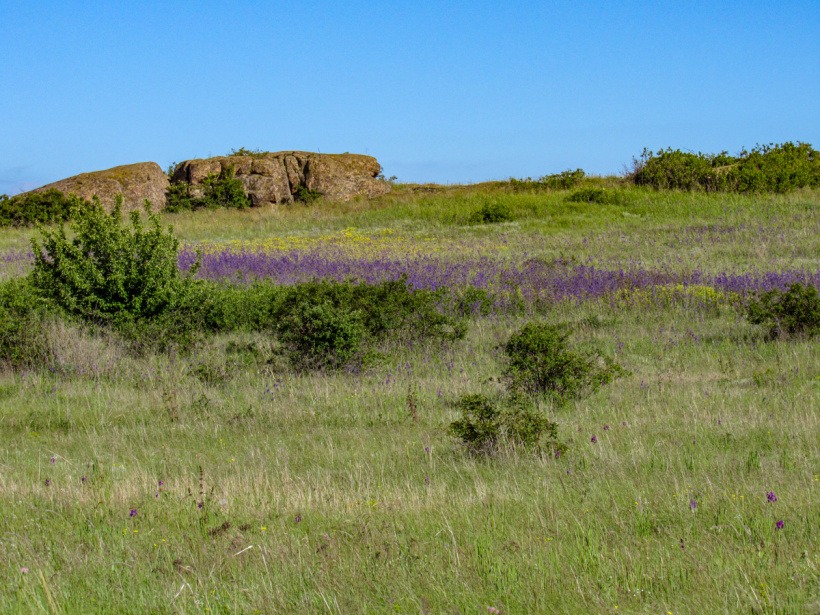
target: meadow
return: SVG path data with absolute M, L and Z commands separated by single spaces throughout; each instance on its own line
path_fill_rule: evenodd
M 0 611 L 6 613 L 437 613 L 782 614 L 820 612 L 820 371 L 816 338 L 770 335 L 746 317 L 745 305 L 756 293 L 800 282 L 820 286 L 820 188 L 779 194 L 657 190 L 632 186 L 612 178 L 587 178 L 586 185 L 612 196 L 599 202 L 573 202 L 570 190 L 542 190 L 501 182 L 464 186 L 401 185 L 379 199 L 294 205 L 274 210 L 200 211 L 161 215 L 182 242 L 178 265 L 185 271 L 203 252 L 198 277 L 245 287 L 260 279 L 287 286 L 317 278 L 375 284 L 404 277 L 413 288 L 442 291 L 440 310 L 465 318 L 463 340 L 383 340 L 373 362 L 327 371 L 298 370 L 284 360 L 271 334 L 249 330 L 207 335 L 188 350 L 140 353 L 114 332 L 55 318 L 45 323 L 46 361 L 35 367 L 7 366 L 0 375 Z M 558 456 L 509 443 L 488 455 L 473 454 L 447 429 L 460 415 L 455 402 L 468 393 L 501 394 L 505 342 L 528 322 L 562 323 L 574 348 L 594 350 L 624 368 L 624 374 L 587 397 L 560 403 L 540 398 L 537 409 L 558 425 L 558 438 L 569 450 Z M 16 279 L 31 270 L 31 229 L 0 229 L 0 280 Z M 475 213 L 506 210 L 506 222 L 481 222 Z

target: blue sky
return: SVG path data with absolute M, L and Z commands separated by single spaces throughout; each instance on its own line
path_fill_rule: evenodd
M 820 147 L 820 7 L 813 1 L 761 2 L 505 1 L 274 2 L 187 0 L 169 2 L 0 0 L 0 84 L 0 193 L 16 193 L 83 172 L 150 160 L 165 168 L 173 161 L 224 154 L 233 148 L 366 153 L 377 157 L 387 173 L 402 181 L 456 183 L 542 175 L 579 167 L 596 174 L 616 174 L 646 147 L 733 152 L 759 143 L 801 141 Z

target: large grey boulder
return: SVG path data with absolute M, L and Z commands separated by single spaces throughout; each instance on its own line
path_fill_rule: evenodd
M 325 154 L 295 151 L 228 156 L 183 161 L 176 166 L 172 179 L 172 183 L 187 182 L 196 188 L 210 174 L 217 175 L 224 169 L 233 166 L 235 177 L 241 181 L 254 206 L 266 206 L 292 202 L 301 188 L 319 192 L 327 199 L 337 201 L 348 201 L 358 196 L 375 197 L 390 191 L 390 185 L 376 178 L 382 169 L 374 157 L 355 154 Z
M 66 194 L 72 193 L 84 199 L 90 200 L 96 195 L 107 210 L 113 208 L 116 195 L 123 194 L 123 211 L 142 209 L 145 198 L 150 201 L 155 211 L 164 208 L 166 200 L 165 193 L 169 186 L 169 179 L 156 162 L 144 162 L 134 164 L 118 166 L 107 170 L 85 173 L 58 181 L 36 189 L 30 192 L 43 192 L 54 188 Z

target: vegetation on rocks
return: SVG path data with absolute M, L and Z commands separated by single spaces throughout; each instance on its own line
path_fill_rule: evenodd
M 203 180 L 201 188 L 196 189 L 186 182 L 175 182 L 170 185 L 166 194 L 166 210 L 170 213 L 185 211 L 193 211 L 199 209 L 214 209 L 218 208 L 235 209 L 244 209 L 251 206 L 251 202 L 244 190 L 242 182 L 236 179 L 233 166 L 229 166 L 222 170 L 218 175 L 211 173 Z M 200 196 L 195 196 L 194 192 L 201 192 Z

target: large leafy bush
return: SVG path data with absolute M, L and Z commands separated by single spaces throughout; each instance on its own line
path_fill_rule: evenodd
M 69 314 L 94 323 L 120 325 L 130 322 L 154 318 L 164 313 L 184 296 L 192 284 L 191 278 L 198 265 L 184 277 L 177 268 L 178 242 L 169 228 L 166 234 L 160 226 L 159 217 L 150 211 L 150 204 L 146 201 L 145 208 L 148 215 L 148 228 L 143 227 L 139 212 L 130 212 L 130 229 L 122 224 L 121 208 L 122 200 L 119 196 L 114 210 L 107 215 L 96 198 L 89 208 L 80 209 L 71 225 L 75 237 L 69 239 L 64 224 L 55 230 L 40 229 L 40 239 L 32 239 L 35 263 L 30 279 L 36 290 Z

